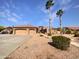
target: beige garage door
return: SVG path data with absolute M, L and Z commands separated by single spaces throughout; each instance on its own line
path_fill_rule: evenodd
M 36 31 L 32 30 L 30 30 L 30 34 L 33 35 L 37 34 L 36 33 Z
M 16 30 L 15 34 L 18 35 L 26 35 L 27 33 L 27 31 L 25 30 Z

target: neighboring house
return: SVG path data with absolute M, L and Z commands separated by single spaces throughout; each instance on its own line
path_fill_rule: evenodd
M 5 29 L 0 32 L 0 34 L 12 34 L 12 27 L 6 27 Z
M 47 29 L 48 31 L 47 27 L 41 26 L 38 27 L 38 32 L 41 33 L 45 34 L 46 32 L 47 34 Z
M 52 28 L 51 33 L 54 34 L 60 34 L 60 32 L 58 28 Z
M 13 34 L 20 35 L 26 35 L 30 34 L 33 35 L 38 32 L 38 27 L 32 26 L 17 26 L 13 27 Z
M 43 33 L 44 34 L 48 33 L 48 28 L 43 26 L 38 26 L 38 27 L 30 25 L 28 25 L 22 26 L 24 25 L 20 26 L 7 27 L 2 31 L 0 33 L 3 34 L 9 34 L 22 35 L 26 35 L 30 34 L 31 35 L 35 35 L 37 33 Z

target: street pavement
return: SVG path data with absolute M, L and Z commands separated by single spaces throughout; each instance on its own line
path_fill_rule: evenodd
M 3 59 L 7 56 L 18 47 L 19 47 L 24 40 L 26 40 L 30 39 L 30 36 L 26 35 L 27 36 L 15 35 L 8 35 L 10 34 L 6 35 L 8 34 L 4 35 L 6 34 L 1 35 L 0 33 L 0 59 Z

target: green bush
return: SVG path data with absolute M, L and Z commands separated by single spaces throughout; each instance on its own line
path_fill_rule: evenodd
M 71 34 L 71 30 L 67 30 L 66 33 L 67 34 Z
M 79 37 L 79 31 L 75 31 L 74 33 L 74 37 Z
M 79 33 L 77 33 L 73 36 L 75 37 L 79 37 Z
M 51 36 L 53 34 L 48 33 L 48 36 Z
M 55 36 L 53 37 L 52 38 L 54 47 L 55 47 L 62 50 L 67 50 L 67 49 L 70 45 L 70 39 L 66 37 L 62 36 Z
M 4 28 L 3 26 L 0 26 L 0 32 L 5 29 Z

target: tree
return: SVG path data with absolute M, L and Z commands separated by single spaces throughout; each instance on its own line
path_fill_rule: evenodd
M 0 26 L 0 32 L 5 29 L 4 28 L 3 26 Z
M 61 18 L 64 12 L 61 8 L 60 10 L 58 10 L 56 14 L 59 18 L 60 22 L 60 32 L 62 35 L 62 22 Z
M 54 5 L 54 4 L 53 0 L 49 0 L 45 3 L 47 4 L 45 5 L 47 10 L 49 10 L 49 14 L 51 14 L 50 7 Z M 51 21 L 52 20 L 50 16 L 49 23 L 49 34 L 51 35 L 52 24 Z

